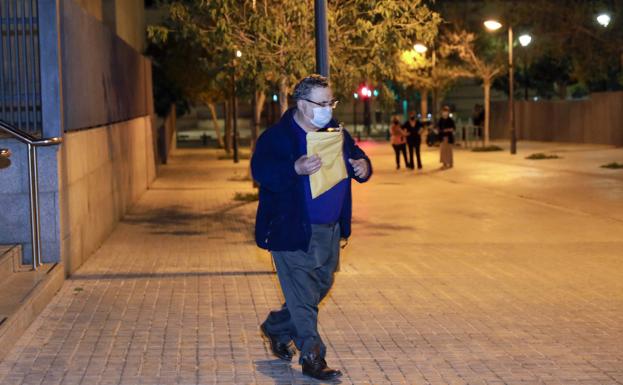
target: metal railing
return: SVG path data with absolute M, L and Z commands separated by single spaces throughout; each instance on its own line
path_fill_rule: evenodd
M 22 132 L 16 128 L 0 120 L 0 131 L 4 131 L 12 137 L 27 145 L 28 151 L 28 164 L 30 209 L 31 223 L 32 261 L 34 271 L 42 264 L 41 255 L 41 244 L 40 223 L 39 200 L 38 172 L 37 155 L 37 147 L 57 145 L 63 142 L 61 137 L 43 139 L 39 139 L 27 133 Z
M 23 132 L 36 133 L 41 132 L 41 85 L 39 39 L 39 17 L 37 0 L 0 0 L 0 119 L 18 128 Z

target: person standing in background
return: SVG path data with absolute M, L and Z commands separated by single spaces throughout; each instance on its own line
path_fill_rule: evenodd
M 453 152 L 452 147 L 454 143 L 454 132 L 456 128 L 454 120 L 450 116 L 450 109 L 447 105 L 442 108 L 441 117 L 437 123 L 437 127 L 441 139 L 440 152 L 440 163 L 443 163 L 442 169 L 453 168 Z
M 474 105 L 474 110 L 472 116 L 472 121 L 473 125 L 475 128 L 478 139 L 481 140 L 482 138 L 482 131 L 484 123 L 484 109 L 482 105 L 478 104 Z
M 390 130 L 391 136 L 390 140 L 395 153 L 396 161 L 396 169 L 400 169 L 400 153 L 402 153 L 404 160 L 405 166 L 409 168 L 409 164 L 407 160 L 406 149 L 406 142 L 405 138 L 409 133 L 401 127 L 399 119 L 397 116 L 394 116 Z
M 421 137 L 422 131 L 424 126 L 422 122 L 416 118 L 415 112 L 411 112 L 408 120 L 404 123 L 402 127 L 408 134 L 406 138 L 406 143 L 408 148 L 409 158 L 408 156 L 409 161 L 407 165 L 410 169 L 414 169 L 414 161 L 413 157 L 414 149 L 416 156 L 418 169 L 422 169 L 421 154 L 420 156 Z

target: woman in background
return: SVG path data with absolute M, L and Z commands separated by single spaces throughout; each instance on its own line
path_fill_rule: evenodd
M 405 137 L 409 134 L 401 127 L 399 119 L 397 116 L 394 116 L 390 129 L 391 136 L 390 141 L 394 150 L 396 159 L 396 169 L 400 169 L 400 153 L 401 151 L 404 159 L 405 166 L 408 166 L 406 151 L 406 142 Z
M 440 152 L 440 162 L 443 164 L 442 169 L 453 168 L 453 152 L 452 147 L 454 143 L 454 132 L 456 128 L 454 120 L 450 116 L 450 108 L 447 106 L 443 106 L 441 113 L 442 117 L 438 120 L 437 127 L 441 139 Z

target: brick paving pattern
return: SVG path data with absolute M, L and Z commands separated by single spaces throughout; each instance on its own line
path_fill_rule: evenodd
M 345 251 L 333 291 L 320 308 L 320 330 L 327 343 L 329 364 L 344 370 L 343 384 L 568 384 L 597 385 L 623 384 L 623 222 L 617 209 L 623 200 L 622 174 L 578 173 L 547 163 L 528 163 L 498 154 L 477 155 L 458 151 L 455 170 L 435 172 L 437 152 L 424 151 L 425 172 L 394 171 L 389 146 L 368 144 L 377 170 L 372 182 L 355 188 L 353 237 Z M 268 253 L 255 248 L 252 237 L 255 203 L 233 201 L 234 192 L 251 192 L 250 182 L 236 180 L 246 172 L 245 164 L 234 166 L 227 161 L 218 161 L 213 151 L 180 151 L 95 255 L 74 275 L 0 365 L 0 385 L 73 384 L 319 384 L 301 375 L 300 366 L 273 359 L 257 329 L 269 310 L 278 306 L 282 298 Z

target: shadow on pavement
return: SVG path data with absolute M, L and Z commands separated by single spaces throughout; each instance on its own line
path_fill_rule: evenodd
M 186 272 L 162 272 L 146 273 L 142 272 L 132 273 L 119 273 L 79 274 L 74 274 L 67 280 L 122 280 L 131 279 L 154 278 L 196 277 L 209 276 L 254 276 L 273 275 L 276 273 L 272 271 L 223 271 L 219 272 L 209 271 L 188 271 Z
M 144 226 L 150 230 L 152 234 L 159 235 L 188 236 L 198 236 L 210 234 L 212 228 L 214 233 L 222 233 L 223 231 L 239 233 L 241 228 L 248 228 L 252 234 L 253 224 L 247 213 L 236 212 L 235 210 L 253 202 L 241 202 L 227 205 L 215 211 L 206 212 L 193 212 L 191 208 L 181 205 L 175 205 L 163 208 L 159 208 L 142 211 L 137 211 L 130 213 L 123 218 L 122 222 L 127 224 Z
M 275 385 L 298 384 L 296 385 L 311 384 L 341 384 L 342 382 L 338 379 L 328 382 L 319 381 L 303 375 L 301 371 L 292 367 L 292 364 L 279 359 L 272 360 L 260 360 L 253 362 L 255 363 L 256 371 L 275 380 Z

